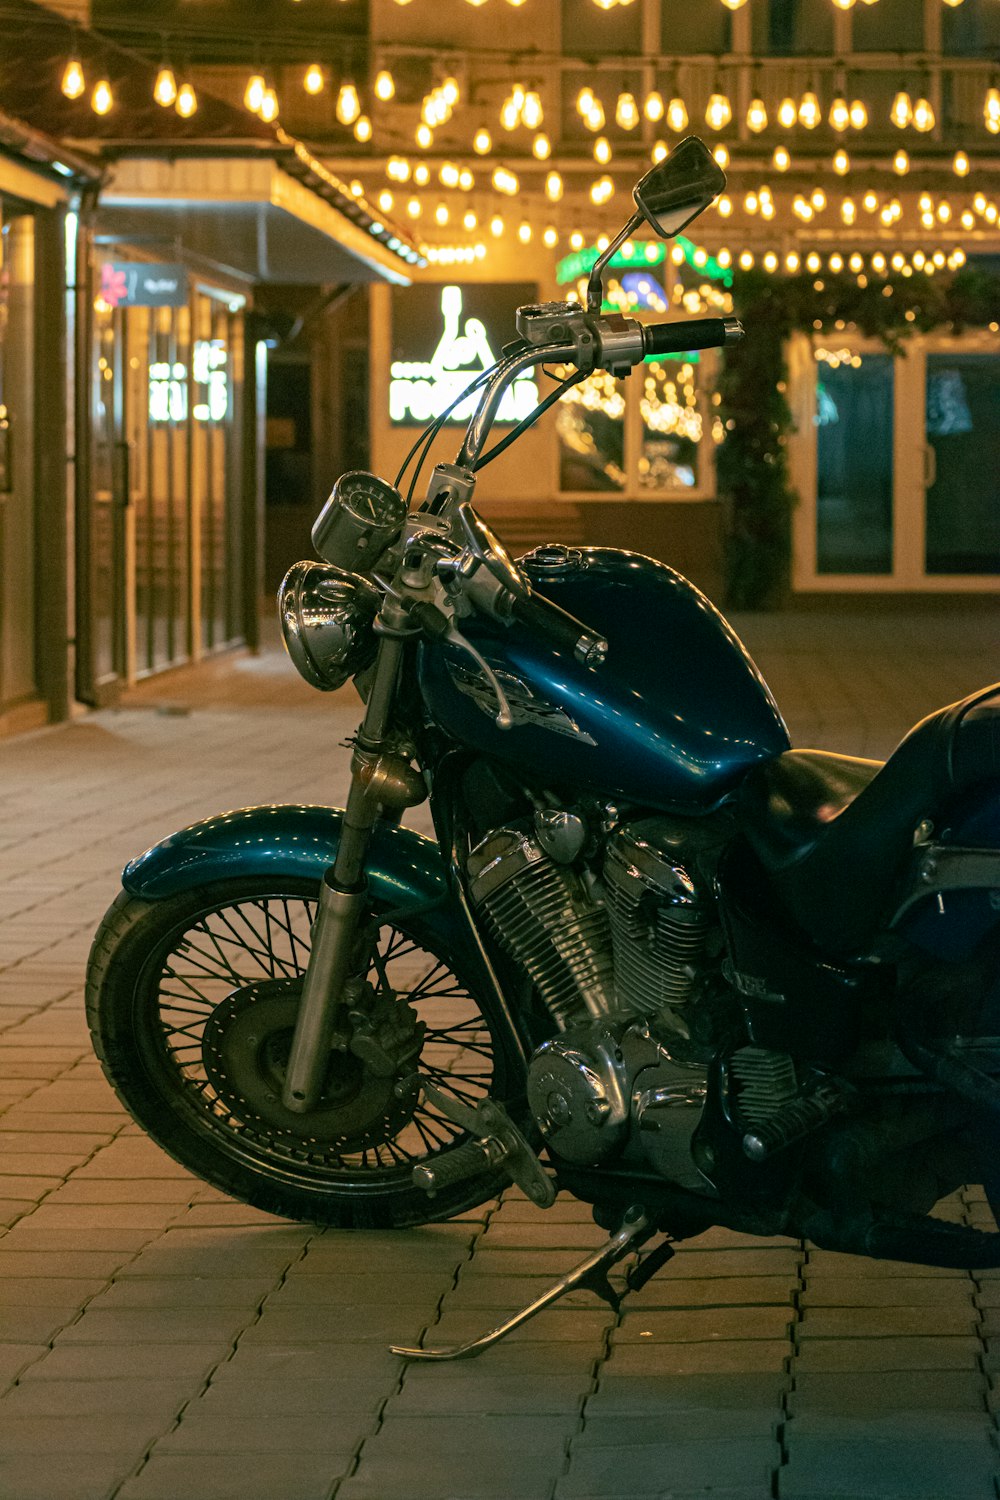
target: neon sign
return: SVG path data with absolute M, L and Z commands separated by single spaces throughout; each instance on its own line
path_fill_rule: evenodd
M 495 358 L 485 326 L 480 319 L 470 317 L 462 321 L 463 295 L 460 286 L 446 285 L 441 290 L 440 307 L 443 329 L 431 361 L 393 361 L 390 366 L 389 407 L 390 422 L 395 424 L 428 422 L 441 415 L 476 375 L 494 364 Z M 500 423 L 517 423 L 530 414 L 539 401 L 538 385 L 529 373 L 513 382 L 506 390 L 496 419 Z M 451 423 L 466 423 L 475 408 L 479 393 L 475 392 L 457 406 L 446 420 Z
M 197 401 L 190 411 L 196 422 L 221 422 L 226 417 L 229 406 L 228 358 L 225 342 L 221 340 L 197 340 L 193 347 L 191 375 L 196 385 L 205 388 L 205 399 Z M 182 362 L 161 361 L 149 365 L 149 419 L 153 422 L 183 422 L 187 420 L 189 407 L 187 366 Z

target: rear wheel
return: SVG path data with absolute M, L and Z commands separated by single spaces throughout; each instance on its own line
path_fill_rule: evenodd
M 416 1070 L 466 1105 L 518 1090 L 521 1064 L 507 1031 L 492 1027 L 437 932 L 419 919 L 380 919 L 367 976 L 341 1017 L 352 1045 L 332 1050 L 320 1103 L 304 1116 L 283 1109 L 281 1093 L 316 908 L 316 884 L 298 879 L 231 879 L 153 903 L 122 893 L 108 913 L 94 941 L 88 974 L 87 1007 L 94 1044 L 106 1073 L 130 1113 L 163 1148 L 203 1179 L 261 1210 L 301 1220 L 345 1227 L 404 1226 L 448 1218 L 493 1196 L 504 1183 L 495 1173 L 467 1180 L 430 1198 L 410 1182 L 413 1167 L 461 1146 L 468 1136 L 419 1095 L 412 1081 Z

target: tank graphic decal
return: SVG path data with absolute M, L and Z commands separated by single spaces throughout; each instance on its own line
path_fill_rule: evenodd
M 514 727 L 530 726 L 573 737 L 582 743 L 593 746 L 597 743 L 563 708 L 539 696 L 523 679 L 491 660 L 489 664 L 501 685 L 510 706 Z M 448 673 L 456 688 L 468 697 L 493 720 L 498 707 L 495 693 L 485 675 L 470 667 L 448 660 Z

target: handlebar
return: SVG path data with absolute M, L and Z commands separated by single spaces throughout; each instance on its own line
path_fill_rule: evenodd
M 533 630 L 546 636 L 553 645 L 571 653 L 577 661 L 587 666 L 599 666 L 605 661 L 608 651 L 608 642 L 596 632 L 588 628 L 571 615 L 536 592 L 514 597 L 510 607 L 511 617 Z
M 687 321 L 644 326 L 643 341 L 646 355 L 663 355 L 716 347 L 721 348 L 730 346 L 740 341 L 744 335 L 743 326 L 737 318 L 708 318 Z

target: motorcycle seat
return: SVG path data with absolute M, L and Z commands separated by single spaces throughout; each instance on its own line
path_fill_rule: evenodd
M 741 788 L 738 802 L 741 827 L 790 914 L 822 950 L 839 956 L 862 955 L 888 914 L 886 909 L 922 825 L 930 825 L 930 836 L 941 833 L 940 820 L 956 797 L 979 783 L 1000 778 L 1000 683 L 938 711 L 916 724 L 885 763 L 811 750 L 790 750 L 751 769 Z

